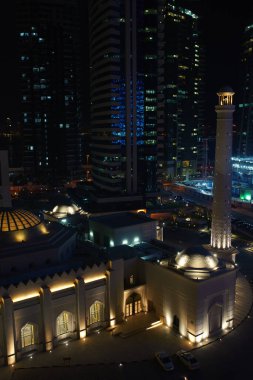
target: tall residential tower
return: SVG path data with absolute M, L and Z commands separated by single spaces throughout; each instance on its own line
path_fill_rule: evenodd
M 199 135 L 203 117 L 201 99 L 203 85 L 202 64 L 202 54 L 198 29 L 198 17 L 191 11 L 178 6 L 178 2 L 161 0 L 125 0 L 92 0 L 89 4 L 90 42 L 90 83 L 92 144 L 91 148 L 94 189 L 103 196 L 115 194 L 126 195 L 155 193 L 161 186 L 161 181 L 178 175 L 195 173 L 197 166 Z
M 16 0 L 16 9 L 18 41 L 18 60 L 19 100 L 18 121 L 22 127 L 24 142 L 23 165 L 26 174 L 33 178 L 55 178 L 59 177 L 70 178 L 80 174 L 81 164 L 81 143 L 80 126 L 82 118 L 81 97 L 81 50 L 80 15 L 79 0 Z
M 242 65 L 242 83 L 241 88 L 243 89 L 241 95 L 241 101 L 239 105 L 239 128 L 240 132 L 239 137 L 239 143 L 237 147 L 237 152 L 236 152 L 238 156 L 253 156 L 253 23 L 248 25 L 245 29 L 244 36 L 243 50 Z

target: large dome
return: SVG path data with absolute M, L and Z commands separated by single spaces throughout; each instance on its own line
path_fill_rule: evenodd
M 30 211 L 25 210 L 21 209 L 0 209 L 0 238 L 3 245 L 7 245 L 20 242 L 29 242 L 34 241 L 44 235 L 49 233 L 47 227 L 40 218 Z
M 218 264 L 218 259 L 208 250 L 201 246 L 197 246 L 199 247 L 190 247 L 183 251 L 178 254 L 175 259 L 177 265 L 181 268 L 187 270 L 206 270 L 211 271 L 217 268 Z
M 34 214 L 32 212 L 20 209 L 3 209 L 5 210 L 0 210 L 0 231 L 3 232 L 8 232 L 13 231 L 24 230 L 35 226 L 41 223 L 41 220 Z

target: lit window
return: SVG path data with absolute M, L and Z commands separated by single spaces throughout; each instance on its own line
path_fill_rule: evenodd
M 65 311 L 64 311 L 57 317 L 56 326 L 57 336 L 60 335 L 68 333 L 73 331 L 73 317 L 72 313 Z
M 103 303 L 99 301 L 96 301 L 91 305 L 90 310 L 90 324 L 91 324 L 103 321 L 104 319 L 104 305 Z
M 35 325 L 30 323 L 27 323 L 26 325 L 21 328 L 21 342 L 22 348 L 33 345 L 37 343 L 37 329 Z

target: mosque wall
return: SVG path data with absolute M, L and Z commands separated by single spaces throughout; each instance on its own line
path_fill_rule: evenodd
M 236 271 L 230 271 L 219 274 L 204 280 L 198 281 L 183 276 L 165 267 L 146 262 L 147 296 L 148 303 L 152 303 L 157 314 L 167 325 L 172 327 L 193 342 L 198 342 L 206 338 L 218 330 L 232 327 L 233 323 L 234 302 L 235 292 Z

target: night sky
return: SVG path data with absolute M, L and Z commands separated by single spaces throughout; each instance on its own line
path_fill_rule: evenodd
M 205 0 L 198 1 L 188 0 L 189 8 L 195 7 L 202 7 L 204 38 L 206 49 L 206 61 L 207 65 L 206 76 L 207 102 L 208 109 L 207 116 L 208 123 L 213 123 L 214 106 L 217 101 L 216 91 L 223 85 L 230 85 L 237 93 L 239 84 L 239 68 L 241 47 L 241 43 L 243 28 L 247 24 L 251 6 L 246 4 L 246 0 L 241 2 L 242 6 L 237 2 L 233 5 L 231 1 Z M 1 55 L 0 64 L 1 106 L 0 119 L 5 116 L 15 117 L 16 89 L 15 62 L 16 57 L 15 34 L 14 7 L 12 1 L 5 1 L 5 7 L 1 2 L 0 37 Z
M 207 65 L 206 72 L 206 76 L 207 101 L 210 103 L 209 112 L 214 109 L 214 106 L 217 102 L 217 98 L 216 93 L 221 86 L 227 85 L 231 86 L 235 92 L 235 104 L 238 98 L 240 79 L 240 64 L 242 48 L 243 31 L 245 27 L 250 21 L 250 16 L 253 23 L 252 10 L 252 5 L 246 4 L 246 0 L 241 2 L 242 6 L 237 2 L 233 3 L 228 1 L 204 0 L 203 13 L 204 36 L 206 48 L 206 61 Z M 209 115 L 209 122 L 213 122 L 214 118 Z

